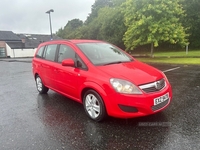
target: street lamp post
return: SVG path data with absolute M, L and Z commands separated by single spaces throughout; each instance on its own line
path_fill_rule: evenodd
M 50 10 L 45 13 L 48 13 L 49 15 L 50 27 L 51 39 L 52 40 L 53 40 L 52 31 L 51 18 L 51 17 L 50 13 L 55 11 L 52 9 L 50 9 Z

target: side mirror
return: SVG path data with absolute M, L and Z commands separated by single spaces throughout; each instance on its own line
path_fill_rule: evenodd
M 66 59 L 62 61 L 62 66 L 68 66 L 75 67 L 75 64 L 73 59 Z

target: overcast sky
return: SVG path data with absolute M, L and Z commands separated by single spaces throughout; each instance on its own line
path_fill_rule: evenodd
M 94 4 L 95 0 L 0 0 L 0 30 L 3 31 L 12 31 L 15 33 L 19 33 L 42 34 L 50 34 L 49 14 L 45 13 L 45 12 L 51 9 L 55 10 L 52 14 L 51 12 L 52 28 L 54 34 L 59 28 L 64 27 L 69 20 L 77 18 L 83 20 L 81 21 L 85 21 L 89 13 L 91 13 L 91 6 Z

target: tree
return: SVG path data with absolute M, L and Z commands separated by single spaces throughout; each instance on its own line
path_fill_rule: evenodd
M 101 1 L 96 1 L 94 5 L 92 5 L 98 8 L 98 10 L 96 15 L 89 23 L 85 23 L 79 30 L 80 36 L 81 34 L 83 39 L 84 38 L 94 39 L 107 41 L 116 45 L 122 48 L 124 48 L 123 40 L 122 39 L 124 34 L 126 30 L 126 28 L 123 21 L 124 17 L 122 13 L 121 12 L 120 6 L 122 2 L 126 1 L 124 0 L 113 0 L 113 2 L 111 1 Z M 109 3 L 108 2 L 113 5 L 105 5 Z M 101 3 L 96 3 L 98 2 L 103 2 Z
M 183 3 L 183 7 L 186 12 L 187 15 L 182 19 L 183 25 L 187 28 L 189 28 L 188 32 L 189 36 L 189 42 L 191 47 L 196 48 L 200 48 L 200 29 L 199 31 L 200 23 L 200 0 L 183 0 L 182 5 Z
M 63 38 L 66 39 L 76 38 L 76 35 L 77 29 L 83 26 L 83 21 L 82 21 L 78 19 L 74 19 L 69 21 L 68 22 L 64 28 L 63 30 L 62 28 L 58 30 L 57 34 L 58 36 Z
M 123 21 L 124 17 L 121 11 L 121 9 L 120 5 L 127 0 L 96 0 L 94 4 L 92 6 L 92 12 L 88 17 L 85 23 L 84 24 L 78 19 L 74 19 L 68 22 L 65 27 L 58 30 L 57 35 L 63 38 L 68 39 L 74 38 L 83 39 L 93 39 L 104 40 L 114 44 L 122 48 L 124 48 L 124 44 L 122 39 L 124 34 L 126 30 L 126 28 Z
M 179 44 L 183 46 L 187 44 L 187 34 L 185 33 L 185 29 L 180 22 L 180 18 L 184 16 L 184 12 L 181 5 L 179 4 L 179 0 L 128 0 L 123 4 L 124 9 L 125 25 L 127 26 L 127 30 L 124 35 L 124 43 L 127 49 L 132 50 L 136 47 L 140 45 L 151 44 L 151 56 L 153 56 L 153 48 L 158 46 L 160 42 L 169 42 L 173 44 Z
M 98 20 L 98 24 L 100 24 L 98 36 L 97 38 L 100 39 L 107 41 L 116 45 L 122 48 L 124 48 L 123 40 L 123 36 L 126 30 L 126 28 L 123 22 L 124 17 L 119 7 L 104 7 L 99 10 L 97 20 Z
M 56 35 L 62 38 L 64 38 L 64 31 L 62 27 L 56 32 Z
M 126 3 L 126 0 L 112 0 L 113 6 L 114 7 L 119 7 L 117 6 L 121 7 L 121 3 L 122 5 L 125 1 Z
M 93 19 L 97 17 L 98 15 L 98 13 L 99 9 L 100 9 L 106 6 L 112 6 L 113 4 L 112 0 L 95 0 L 95 3 L 92 5 L 91 12 L 87 18 L 87 21 L 86 19 L 85 24 L 88 24 L 93 21 Z

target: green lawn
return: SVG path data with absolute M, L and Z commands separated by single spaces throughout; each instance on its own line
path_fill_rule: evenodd
M 163 63 L 174 64 L 178 64 L 193 65 L 200 65 L 200 58 L 135 58 L 143 62 L 150 63 Z
M 200 65 L 200 50 L 189 50 L 187 55 L 186 53 L 187 52 L 183 50 L 181 51 L 177 51 L 159 52 L 155 52 L 153 58 L 145 57 L 147 58 L 136 58 L 139 60 L 143 62 L 150 63 L 163 63 L 174 64 L 178 64 L 195 65 Z M 142 54 L 138 54 L 138 56 L 141 55 L 142 57 Z M 150 56 L 150 54 L 149 54 L 145 56 Z M 143 56 L 145 55 L 143 52 Z
M 199 56 L 200 58 L 200 50 L 192 50 L 190 51 L 189 49 L 188 54 L 186 54 L 186 51 L 178 51 L 174 52 L 176 51 L 170 52 L 155 52 L 154 55 L 156 57 L 164 57 L 162 56 L 171 57 L 169 56 L 175 57 L 173 56 L 182 57 L 194 57 Z

